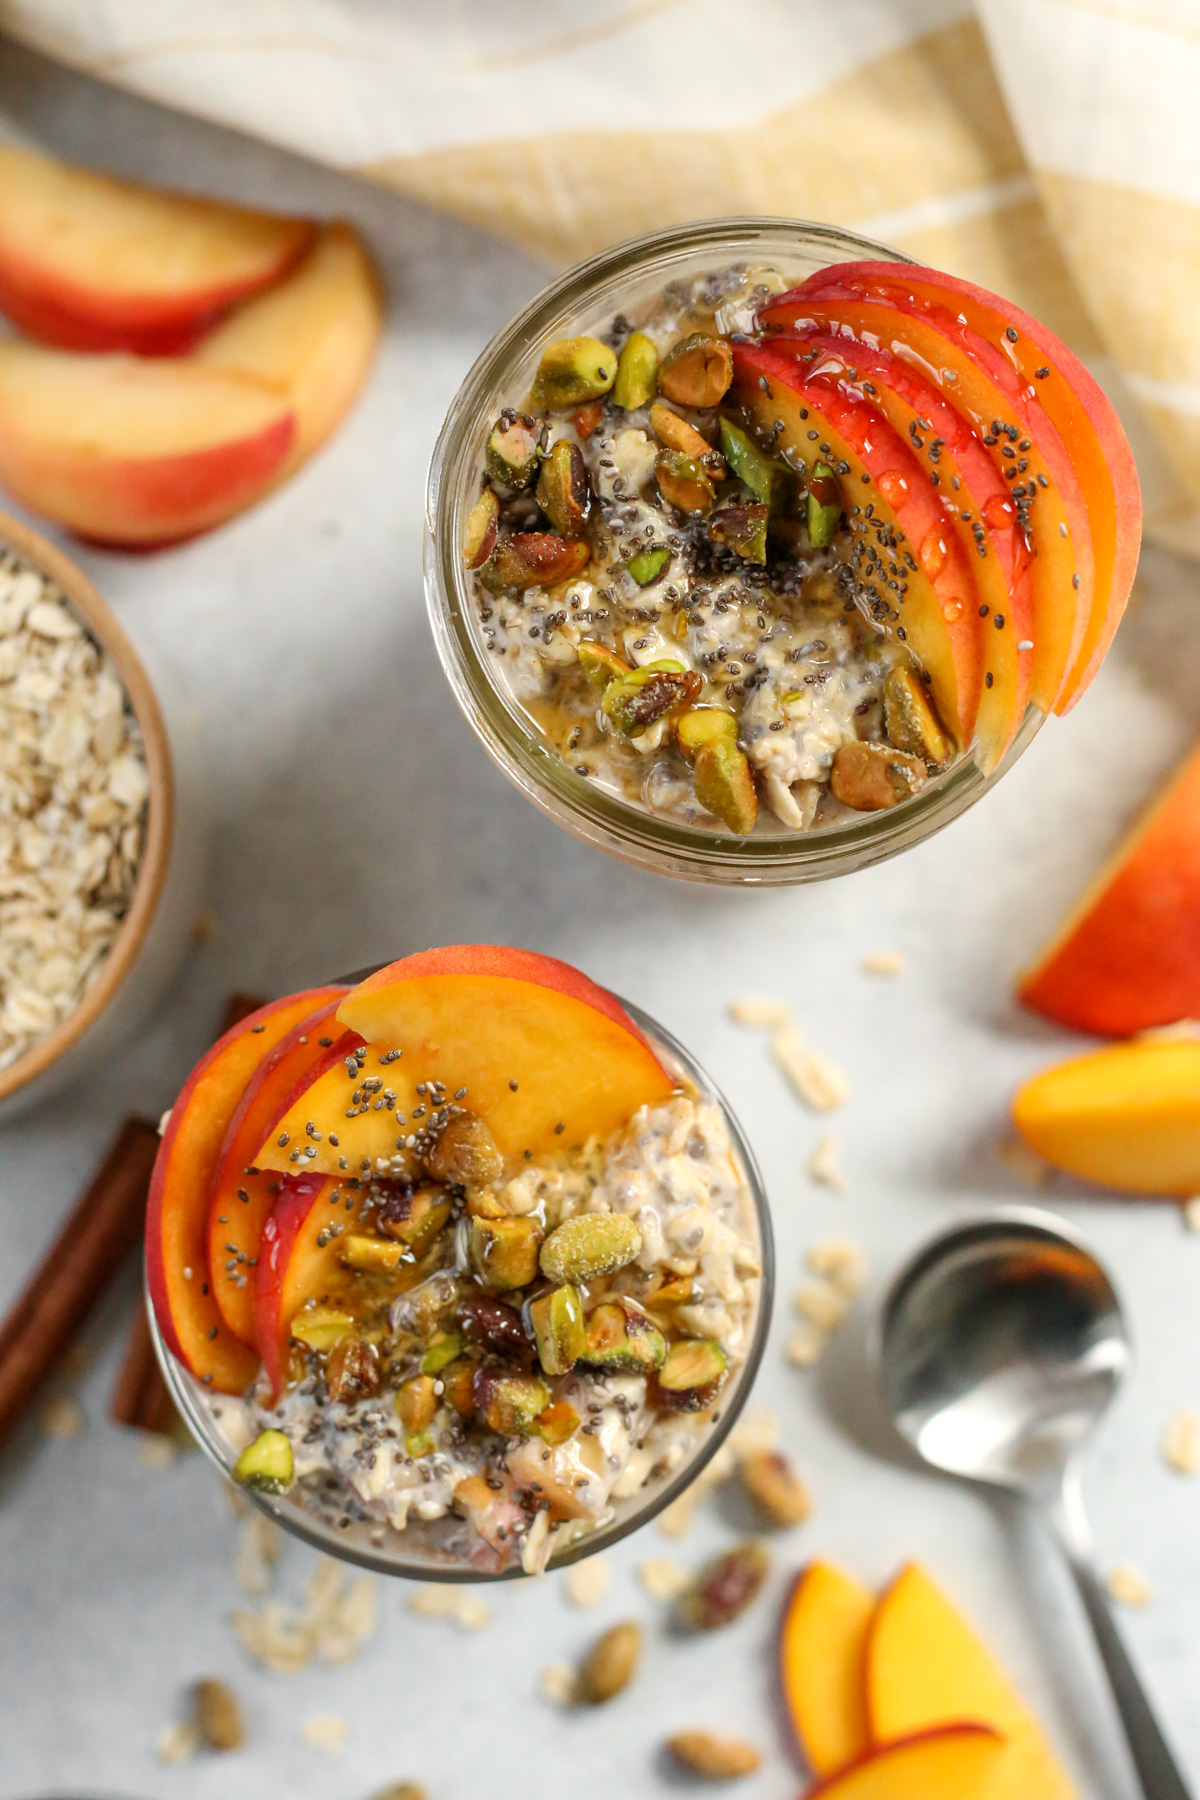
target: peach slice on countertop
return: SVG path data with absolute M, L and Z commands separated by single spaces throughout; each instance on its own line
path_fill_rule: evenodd
M 1072 1800 L 1074 1789 L 1039 1728 L 991 1653 L 918 1565 L 908 1565 L 881 1599 L 871 1621 L 866 1652 L 866 1698 L 872 1738 L 879 1745 L 917 1733 L 950 1728 L 955 1720 L 971 1719 L 997 1733 L 1003 1745 L 986 1789 L 990 1800 Z
M 1162 793 L 1115 850 L 1037 962 L 1019 981 L 1018 996 L 1026 1005 L 1074 1029 L 1121 1036 L 1200 1015 L 1200 751 L 1193 750 Z
M 186 194 L 162 191 L 56 161 L 28 150 L 2 144 L 0 148 L 0 309 L 30 336 L 61 347 L 83 351 L 124 350 L 154 356 L 183 353 L 228 307 L 278 280 L 303 253 L 314 235 L 311 223 Z
M 782 1691 L 788 1715 L 809 1766 L 819 1777 L 830 1774 L 862 1756 L 870 1745 L 865 1692 L 865 1658 L 868 1628 L 876 1603 L 872 1592 L 828 1563 L 814 1562 L 802 1573 L 789 1596 L 780 1633 L 780 1662 Z
M 1042 1071 L 1022 1086 L 1013 1102 L 1013 1120 L 1020 1135 L 1045 1161 L 1083 1180 L 1121 1192 L 1186 1199 L 1200 1193 L 1200 1039 L 1143 1038 L 1103 1049 Z
M 806 1800 L 993 1800 L 995 1778 L 1006 1748 L 1002 1737 L 988 1726 L 971 1721 L 949 1724 L 877 1747 L 809 1790 Z
M 389 1159 L 437 1108 L 436 1092 L 485 1118 L 501 1154 L 512 1160 L 572 1146 L 620 1127 L 642 1105 L 658 1103 L 675 1091 L 675 1083 L 639 1029 L 612 996 L 569 965 L 531 952 L 496 946 L 457 946 L 423 952 L 390 965 L 364 981 L 339 1006 L 337 1018 L 365 1042 L 366 1053 L 353 1072 L 341 1063 L 321 1072 L 256 1154 L 258 1166 L 294 1171 L 290 1150 L 301 1147 L 304 1167 L 321 1172 L 359 1174 L 362 1160 Z
M 0 481 L 22 502 L 84 536 L 112 544 L 149 546 L 189 537 L 245 509 L 270 486 L 294 439 L 295 419 L 287 396 L 247 376 L 180 358 L 149 360 L 119 354 L 85 355 L 14 341 L 0 343 Z
M 286 997 L 258 1010 L 226 1032 L 194 1068 L 171 1111 L 157 1156 L 148 1197 L 145 1249 L 148 1286 L 159 1327 L 171 1351 L 192 1373 L 218 1391 L 240 1394 L 254 1374 L 258 1359 L 226 1326 L 211 1290 L 207 1257 L 208 1208 L 214 1172 L 227 1127 L 254 1072 L 278 1042 L 325 997 L 338 991 L 317 989 Z

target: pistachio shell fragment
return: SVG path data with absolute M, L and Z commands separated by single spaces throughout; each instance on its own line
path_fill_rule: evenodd
M 498 531 L 499 503 L 494 490 L 488 487 L 482 494 L 468 515 L 464 528 L 463 550 L 464 564 L 469 569 L 479 568 L 487 561 L 494 548 Z
M 498 1179 L 503 1172 L 503 1161 L 490 1128 L 480 1116 L 471 1112 L 461 1112 L 451 1117 L 424 1158 L 424 1167 L 437 1179 L 453 1185 L 483 1186 Z
M 344 1265 L 365 1272 L 391 1272 L 398 1266 L 405 1253 L 403 1244 L 360 1234 L 349 1234 L 340 1241 L 339 1257 Z
M 590 336 L 579 336 L 553 342 L 544 350 L 532 387 L 531 396 L 534 406 L 550 408 L 574 407 L 600 398 L 612 388 L 616 379 L 618 360 L 615 352 L 600 340 Z
M 471 1225 L 471 1255 L 474 1266 L 483 1280 L 493 1288 L 507 1290 L 524 1286 L 534 1279 L 538 1268 L 539 1228 L 533 1219 L 523 1217 L 494 1220 L 473 1219 Z
M 733 713 L 717 707 L 694 707 L 680 714 L 675 721 L 675 736 L 680 751 L 690 761 L 706 743 L 727 742 L 736 745 L 738 728 L 737 718 Z
M 535 494 L 538 503 L 557 531 L 567 538 L 578 538 L 584 530 L 590 505 L 590 491 L 586 467 L 579 446 L 565 439 L 558 439 L 543 460 Z
M 719 1555 L 704 1566 L 677 1601 L 677 1609 L 682 1622 L 695 1631 L 706 1631 L 723 1627 L 731 1623 L 745 1611 L 757 1596 L 769 1571 L 770 1557 L 765 1545 L 755 1540 L 748 1540 Z
M 292 1338 L 317 1351 L 326 1351 L 355 1331 L 355 1319 L 348 1313 L 329 1307 L 311 1307 L 299 1312 L 291 1321 L 290 1334 Z
M 408 1432 L 412 1433 L 424 1431 L 431 1423 L 437 1410 L 437 1399 L 433 1375 L 421 1374 L 403 1383 L 397 1392 L 394 1404 L 395 1410 Z
M 655 473 L 659 489 L 666 501 L 683 512 L 704 514 L 710 511 L 715 501 L 715 488 L 707 471 L 699 461 L 678 451 L 665 450 L 656 458 Z
M 550 1389 L 536 1376 L 507 1375 L 490 1384 L 485 1411 L 486 1422 L 491 1429 L 506 1436 L 529 1435 L 537 1419 L 551 1403 Z
M 726 546 L 746 560 L 762 565 L 766 563 L 769 508 L 766 504 L 729 502 L 710 516 L 707 532 L 713 540 Z
M 824 547 L 831 542 L 841 517 L 842 509 L 841 491 L 836 474 L 828 463 L 817 461 L 813 466 L 808 478 L 807 507 L 807 527 L 810 540 L 814 547 Z
M 577 1215 L 565 1221 L 549 1234 L 542 1246 L 539 1260 L 542 1273 L 551 1281 L 575 1283 L 613 1272 L 631 1262 L 641 1251 L 642 1234 L 635 1221 L 623 1214 L 594 1213 Z
M 697 1411 L 705 1409 L 715 1397 L 727 1374 L 727 1357 L 716 1340 L 684 1339 L 672 1345 L 657 1375 L 658 1398 L 666 1409 L 676 1411 Z
M 670 549 L 664 545 L 652 549 L 643 551 L 634 556 L 626 566 L 630 575 L 639 586 L 644 587 L 649 585 L 660 578 L 670 561 L 671 555 Z
M 733 377 L 733 358 L 729 343 L 723 338 L 701 334 L 691 334 L 672 347 L 662 362 L 659 373 L 659 391 L 678 404 L 692 408 L 709 408 L 717 406 L 731 385 Z
M 656 345 L 646 334 L 636 331 L 631 333 L 623 348 L 619 359 L 613 397 L 615 405 L 631 411 L 644 406 L 653 398 L 656 391 L 659 357 Z
M 611 1699 L 627 1687 L 636 1671 L 642 1652 L 642 1631 L 636 1623 L 628 1621 L 616 1625 L 602 1635 L 592 1647 L 580 1670 L 581 1688 L 584 1697 L 589 1704 L 601 1704 Z
M 694 699 L 702 687 L 701 677 L 673 661 L 662 660 L 631 671 L 614 679 L 604 690 L 601 708 L 617 730 L 631 737 Z
M 723 737 L 702 745 L 696 752 L 693 768 L 693 788 L 697 802 L 735 833 L 745 835 L 751 831 L 757 818 L 758 803 L 757 792 L 748 759 L 735 741 Z
M 585 1350 L 581 1353 L 588 1362 L 601 1367 L 642 1373 L 660 1367 L 667 1353 L 666 1342 L 662 1334 L 645 1314 L 635 1308 L 628 1308 L 616 1302 L 604 1302 L 592 1312 L 587 1321 Z
M 830 784 L 831 793 L 840 803 L 855 810 L 870 811 L 884 810 L 915 794 L 929 780 L 925 764 L 915 757 L 877 743 L 859 742 L 839 747 L 833 761 Z
M 283 1494 L 292 1486 L 294 1479 L 294 1455 L 290 1441 L 284 1432 L 276 1430 L 262 1431 L 240 1454 L 234 1467 L 233 1478 L 240 1485 L 258 1492 L 273 1494 Z
M 537 465 L 541 430 L 541 422 L 510 411 L 503 413 L 489 434 L 485 448 L 485 466 L 488 473 L 499 486 L 511 492 L 525 488 L 532 478 Z
M 604 690 L 616 677 L 631 673 L 631 666 L 601 643 L 584 639 L 577 647 L 578 661 L 591 686 Z
M 726 473 L 724 459 L 702 434 L 667 406 L 657 402 L 650 410 L 650 426 L 665 448 L 676 450 L 702 463 L 714 481 L 724 480 Z
M 888 737 L 895 747 L 938 767 L 944 766 L 954 758 L 954 745 L 943 730 L 932 705 L 925 685 L 912 670 L 898 667 L 889 672 L 884 684 L 884 718 Z
M 544 1372 L 553 1376 L 567 1374 L 584 1354 L 586 1346 L 582 1305 L 576 1287 L 567 1283 L 532 1301 L 529 1308 L 529 1316 L 537 1344 L 539 1361 Z
M 549 587 L 571 579 L 581 573 L 590 559 L 590 547 L 582 540 L 568 541 L 553 533 L 517 533 L 498 540 L 491 556 L 479 571 L 479 578 L 490 593 L 501 594 L 509 590 L 522 591 L 535 585 Z

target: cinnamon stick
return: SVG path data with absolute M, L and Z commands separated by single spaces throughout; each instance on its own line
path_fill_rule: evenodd
M 100 1169 L 81 1196 L 0 1331 L 0 1444 L 4 1443 L 38 1388 L 51 1372 L 108 1283 L 139 1240 L 143 1227 L 148 1186 L 160 1139 L 153 1123 L 133 1116 L 123 1123 Z

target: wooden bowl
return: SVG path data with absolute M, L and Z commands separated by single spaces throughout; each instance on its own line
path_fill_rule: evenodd
M 132 899 L 103 964 L 73 1011 L 25 1054 L 0 1072 L 0 1110 L 7 1113 L 36 1101 L 77 1074 L 82 1067 L 126 1035 L 142 1008 L 122 1004 L 160 914 L 176 831 L 175 779 L 170 745 L 159 702 L 144 667 L 122 625 L 81 570 L 50 543 L 12 518 L 0 514 L 0 544 L 57 585 L 85 626 L 114 663 L 141 731 L 149 780 L 147 830 Z

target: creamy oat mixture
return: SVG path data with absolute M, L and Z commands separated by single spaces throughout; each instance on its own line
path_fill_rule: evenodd
M 488 659 L 517 702 L 567 763 L 599 788 L 664 818 L 719 830 L 801 831 L 902 799 L 953 753 L 931 719 L 934 744 L 913 734 L 911 713 L 929 710 L 920 672 L 899 636 L 882 626 L 879 599 L 856 579 L 839 536 L 840 496 L 835 468 L 805 490 L 783 456 L 756 440 L 712 369 L 708 388 L 680 344 L 728 346 L 731 334 L 753 332 L 757 304 L 789 284 L 777 271 L 739 266 L 669 286 L 632 321 L 621 316 L 578 340 L 573 372 L 560 344 L 550 345 L 530 398 L 517 396 L 489 434 L 480 501 L 467 524 L 465 549 Z M 883 788 L 834 775 L 838 751 L 865 742 L 895 750 Z M 589 378 L 597 398 L 554 404 L 564 394 L 583 393 Z
M 379 1535 L 441 1521 L 436 1543 L 444 1556 L 493 1571 L 515 1560 L 539 1568 L 562 1542 L 609 1522 L 615 1507 L 690 1459 L 721 1413 L 723 1393 L 748 1354 L 757 1307 L 760 1270 L 752 1205 L 720 1107 L 706 1096 L 682 1093 L 640 1112 L 608 1142 L 527 1164 L 514 1178 L 483 1189 L 468 1181 L 416 1190 L 450 1206 L 414 1283 L 391 1295 L 364 1275 L 368 1298 L 356 1307 L 351 1284 L 332 1303 L 359 1317 L 355 1333 L 298 1358 L 290 1385 L 275 1404 L 263 1383 L 245 1402 L 212 1397 L 211 1409 L 236 1452 L 266 1430 L 286 1433 L 294 1455 L 295 1497 L 328 1520 L 374 1524 Z M 383 1239 L 405 1202 L 397 1183 L 365 1186 L 356 1227 Z M 523 1238 L 534 1246 L 541 1264 L 519 1285 L 480 1248 L 497 1226 L 507 1252 Z M 324 1307 L 293 1323 L 293 1334 L 320 1339 Z M 619 1241 L 612 1255 L 597 1255 L 594 1240 L 602 1233 Z M 420 1201 L 410 1198 L 406 1219 L 421 1217 Z
M 132 900 L 143 847 L 149 780 L 140 732 L 115 666 L 86 630 L 58 589 L 9 551 L 0 550 L 0 1069 L 14 1063 L 72 1012 L 97 976 Z

